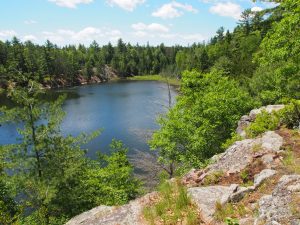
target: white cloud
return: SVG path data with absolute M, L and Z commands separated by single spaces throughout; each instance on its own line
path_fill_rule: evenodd
M 255 6 L 251 8 L 251 11 L 254 12 L 258 12 L 263 10 L 261 7 Z
M 13 30 L 3 30 L 1 31 L 0 29 L 0 40 L 6 40 L 10 39 L 15 36 L 17 36 L 17 33 Z
M 39 40 L 38 39 L 36 36 L 32 35 L 25 35 L 22 39 L 22 41 L 31 41 L 35 42 Z
M 47 0 L 54 3 L 59 6 L 63 7 L 72 8 L 76 8 L 78 4 L 88 4 L 93 2 L 95 0 Z
M 237 20 L 240 19 L 241 13 L 242 13 L 242 9 L 240 5 L 231 2 L 227 2 L 225 3 L 218 3 L 211 7 L 210 8 L 209 10 L 211 13 L 226 17 L 231 17 Z
M 137 24 L 132 24 L 132 28 L 137 31 L 152 32 L 168 32 L 169 30 L 169 28 L 161 24 L 156 23 L 152 23 L 148 25 L 143 23 L 135 23 Z
M 161 18 L 166 19 L 174 18 L 182 16 L 184 13 L 184 11 L 196 13 L 199 11 L 192 6 L 193 5 L 179 3 L 175 1 L 168 3 L 163 5 L 158 9 L 154 12 L 153 11 L 152 16 Z
M 43 39 L 45 40 L 47 39 L 53 42 L 61 45 L 70 44 L 79 44 L 77 43 L 89 44 L 94 40 L 98 41 L 96 42 L 106 43 L 109 41 L 114 41 L 120 38 L 122 34 L 121 31 L 114 29 L 106 28 L 86 27 L 81 30 L 77 31 L 66 29 L 61 29 L 57 30 L 54 32 L 50 32 L 48 31 L 42 32 Z
M 38 22 L 34 20 L 26 20 L 25 19 L 24 24 L 29 25 L 35 24 Z
M 128 11 L 132 11 L 138 6 L 136 5 L 142 4 L 146 1 L 144 0 L 107 0 L 107 3 L 111 6 L 115 6 L 115 5 L 119 7 Z

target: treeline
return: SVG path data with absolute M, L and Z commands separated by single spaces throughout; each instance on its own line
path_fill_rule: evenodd
M 113 70 L 117 71 L 117 75 L 123 77 L 148 74 L 159 74 L 162 70 L 175 63 L 176 53 L 183 48 L 179 46 L 171 47 L 166 47 L 162 44 L 156 47 L 126 44 L 120 39 L 115 47 L 110 44 L 100 47 L 95 40 L 88 48 L 81 44 L 77 47 L 72 45 L 61 48 L 47 40 L 44 46 L 38 45 L 28 41 L 24 43 L 20 42 L 15 36 L 12 41 L 0 42 L 0 74 L 1 78 L 0 82 L 4 84 L 9 81 L 17 82 L 22 84 L 25 81 L 31 79 L 43 84 L 60 79 L 64 79 L 70 83 L 75 83 L 78 76 L 82 76 L 87 79 L 91 79 L 92 76 L 96 76 L 101 77 L 105 65 L 109 66 Z
M 122 77 L 165 73 L 180 77 L 181 72 L 185 70 L 197 69 L 202 72 L 207 72 L 213 68 L 223 70 L 226 74 L 241 80 L 252 75 L 258 64 L 252 57 L 253 53 L 257 51 L 261 42 L 267 33 L 274 21 L 279 21 L 282 16 L 280 10 L 266 10 L 259 12 L 253 12 L 249 9 L 242 13 L 242 18 L 233 32 L 225 31 L 223 27 L 217 30 L 216 35 L 207 43 L 195 43 L 188 47 L 179 46 L 167 47 L 162 44 L 155 47 L 147 45 L 146 46 L 132 45 L 124 42 L 120 39 L 115 47 L 110 43 L 100 47 L 95 40 L 90 46 L 78 45 L 79 46 L 70 45 L 61 48 L 49 41 L 43 45 L 38 45 L 28 41 L 24 43 L 20 42 L 16 37 L 10 41 L 0 42 L 0 83 L 5 86 L 8 81 L 17 82 L 21 84 L 30 79 L 43 84 L 47 84 L 62 79 L 68 83 L 73 84 L 77 82 L 80 75 L 89 81 L 94 76 L 103 78 L 103 68 L 107 65 L 113 70 L 117 72 L 117 75 Z

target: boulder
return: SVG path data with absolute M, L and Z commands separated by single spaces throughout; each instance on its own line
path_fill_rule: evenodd
M 208 224 L 212 223 L 213 219 L 213 214 L 215 213 L 216 207 L 216 203 L 219 202 L 223 204 L 227 203 L 230 198 L 231 195 L 237 190 L 238 186 L 239 185 L 233 184 L 230 186 L 218 186 L 198 187 L 189 188 L 188 193 L 191 197 L 193 202 L 197 205 L 198 208 L 201 213 L 201 216 L 204 222 Z
M 137 225 L 144 224 L 142 220 L 142 211 L 144 207 L 157 197 L 157 192 L 152 192 L 138 199 L 134 200 L 127 204 L 122 206 L 112 206 L 114 207 L 106 206 L 101 206 L 94 208 L 75 217 L 66 223 L 66 225 Z
M 256 188 L 260 186 L 264 180 L 265 180 L 273 176 L 277 173 L 275 170 L 269 169 L 264 169 L 266 170 L 262 170 L 259 174 L 255 175 L 254 180 L 254 187 Z
M 268 131 L 260 137 L 253 139 L 247 139 L 240 141 L 236 142 L 231 146 L 223 153 L 215 157 L 215 161 L 205 169 L 199 170 L 194 169 L 192 170 L 184 176 L 182 182 L 186 185 L 190 187 L 200 185 L 207 175 L 222 171 L 227 175 L 239 173 L 250 165 L 257 158 L 261 158 L 265 155 L 268 155 L 268 159 L 269 160 L 265 159 L 266 162 L 265 167 L 270 168 L 272 167 L 272 160 L 270 163 L 270 158 L 275 159 L 281 150 L 283 143 L 283 138 L 278 134 L 273 131 Z M 259 148 L 256 151 L 255 148 Z

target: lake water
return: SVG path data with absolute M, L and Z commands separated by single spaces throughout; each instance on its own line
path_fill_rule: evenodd
M 89 133 L 100 128 L 104 128 L 102 134 L 91 142 L 85 147 L 89 150 L 87 154 L 88 157 L 94 158 L 98 150 L 107 154 L 110 142 L 114 138 L 121 140 L 129 149 L 129 155 L 134 158 L 137 151 L 148 152 L 149 148 L 147 144 L 147 140 L 153 131 L 158 128 L 156 121 L 157 116 L 166 112 L 168 104 L 168 89 L 166 84 L 154 81 L 119 81 L 95 85 L 90 85 L 58 90 L 49 92 L 49 95 L 56 95 L 59 93 L 67 93 L 68 95 L 63 107 L 67 114 L 62 124 L 62 131 L 64 135 L 68 134 L 77 135 L 82 132 Z M 10 124 L 0 126 L 0 144 L 5 144 L 14 143 L 18 136 L 15 125 Z M 174 88 L 170 89 L 174 100 L 176 92 Z M 0 101 L 0 104 L 6 104 L 3 96 Z

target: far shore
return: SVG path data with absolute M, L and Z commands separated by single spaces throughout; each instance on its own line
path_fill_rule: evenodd
M 181 82 L 179 79 L 173 78 L 166 78 L 160 75 L 140 75 L 142 76 L 137 76 L 129 77 L 125 78 L 128 80 L 143 81 L 155 81 L 166 82 L 168 81 L 170 85 L 175 86 L 180 86 Z

